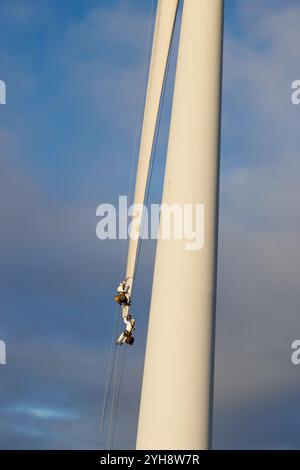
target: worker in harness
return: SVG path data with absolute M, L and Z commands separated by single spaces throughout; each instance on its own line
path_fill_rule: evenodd
M 132 334 L 135 328 L 135 321 L 131 316 L 130 314 L 127 314 L 127 317 L 123 319 L 126 326 L 125 330 L 124 330 L 118 338 L 116 342 L 116 345 L 128 344 L 131 345 L 134 343 L 134 338 Z
M 116 346 L 117 345 L 127 344 L 132 345 L 134 341 L 132 334 L 135 328 L 135 321 L 132 317 L 129 311 L 129 307 L 131 306 L 131 300 L 129 292 L 129 285 L 127 284 L 128 278 L 120 283 L 117 289 L 118 294 L 113 299 L 121 306 L 122 310 L 122 317 L 125 324 L 125 329 L 118 338 L 116 342 Z
M 114 297 L 114 300 L 121 306 L 128 306 L 128 308 L 131 304 L 131 301 L 129 293 L 129 287 L 126 280 L 123 280 L 119 285 L 117 289 L 118 294 Z

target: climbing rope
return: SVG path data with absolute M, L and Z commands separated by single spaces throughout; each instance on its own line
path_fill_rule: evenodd
M 116 380 L 118 367 L 119 348 L 115 348 L 114 341 L 120 326 L 119 309 L 117 305 L 114 314 L 114 319 L 112 336 L 108 361 L 101 416 L 99 436 L 99 443 L 101 446 L 107 415 L 107 411 L 109 403 L 109 396 L 112 392 L 112 398 L 110 414 L 110 420 L 108 428 L 107 450 L 112 447 L 115 435 L 115 425 L 117 420 L 122 380 L 126 356 L 126 350 L 122 351 L 123 357 L 121 358 L 120 379 L 118 385 Z M 142 124 L 142 117 L 144 113 L 146 90 L 144 86 L 144 99 L 140 98 L 140 105 L 137 112 L 134 140 L 132 154 L 130 175 L 129 184 L 129 201 L 131 201 L 133 194 L 133 184 L 135 168 L 138 157 L 138 146 L 139 136 L 141 132 Z M 147 74 L 150 67 L 151 55 L 152 32 L 154 28 L 155 14 L 155 1 L 151 0 L 151 5 L 150 18 L 145 49 L 145 55 L 149 59 L 145 61 L 143 73 L 144 79 L 142 83 L 147 83 Z M 123 240 L 122 247 L 120 280 L 124 278 L 125 266 L 125 256 L 126 240 Z
M 158 113 L 153 144 L 151 154 L 149 174 L 147 180 L 145 198 L 144 204 L 147 206 L 151 184 L 153 172 L 154 163 L 156 159 L 157 149 L 161 125 L 162 113 L 164 108 L 167 82 L 170 64 L 171 51 L 173 46 L 176 20 L 175 20 L 170 45 L 164 77 L 161 98 Z M 123 348 L 123 357 L 121 358 L 121 362 L 119 376 L 119 381 L 115 380 L 114 382 L 115 386 L 113 391 L 111 415 L 108 448 L 113 449 L 117 421 L 118 419 L 121 391 L 123 380 L 124 369 L 126 362 L 126 358 L 127 348 Z M 138 266 L 141 250 L 142 239 L 139 237 L 137 252 L 134 269 L 134 276 Z M 143 217 L 140 232 L 142 234 L 143 228 L 144 218 Z M 134 283 L 131 293 L 132 296 L 134 287 Z M 177 9 L 176 16 L 177 17 L 178 10 Z M 118 355 L 119 347 L 117 353 Z
M 113 449 L 116 430 L 116 426 L 118 418 L 121 392 L 123 381 L 123 377 L 126 364 L 126 362 L 127 348 L 123 348 L 121 362 L 119 377 L 119 381 L 115 397 L 114 406 L 114 414 L 112 422 L 111 431 L 109 435 L 110 436 L 109 449 Z M 117 349 L 120 350 L 120 348 Z
M 163 81 L 162 92 L 159 107 L 155 131 L 151 154 L 150 167 L 146 185 L 146 191 L 145 196 L 144 205 L 147 206 L 149 197 L 154 165 L 156 158 L 157 151 L 157 146 L 159 138 L 162 115 L 162 112 L 164 107 L 167 82 L 170 65 L 170 60 L 172 48 L 174 40 L 174 35 L 177 16 L 178 12 L 178 7 L 177 9 L 174 25 L 172 33 L 168 55 L 167 59 L 166 68 Z M 141 250 L 142 240 L 140 237 L 138 241 L 137 254 L 134 267 L 134 277 L 137 270 Z M 142 217 L 142 221 L 141 226 L 140 233 L 143 233 L 144 223 L 144 217 Z M 134 284 L 132 289 L 131 294 L 132 295 L 134 288 Z

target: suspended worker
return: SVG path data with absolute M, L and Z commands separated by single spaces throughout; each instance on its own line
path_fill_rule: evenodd
M 127 314 L 126 318 L 123 318 L 124 322 L 126 326 L 125 330 L 123 331 L 119 337 L 116 342 L 116 345 L 128 344 L 131 345 L 134 343 L 134 338 L 132 334 L 135 328 L 135 321 L 131 316 L 130 314 Z
M 119 285 L 117 289 L 118 294 L 114 297 L 115 301 L 121 306 L 129 306 L 131 305 L 131 301 L 129 293 L 129 287 L 126 280 L 123 280 Z
M 118 338 L 116 342 L 117 345 L 126 344 L 132 345 L 134 341 L 132 334 L 135 328 L 135 321 L 132 317 L 129 311 L 129 307 L 131 306 L 131 300 L 129 292 L 129 285 L 127 284 L 128 278 L 120 283 L 117 289 L 118 294 L 114 298 L 117 303 L 121 306 L 122 310 L 122 318 L 125 324 L 125 329 Z

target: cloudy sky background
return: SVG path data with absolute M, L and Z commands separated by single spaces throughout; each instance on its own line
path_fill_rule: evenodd
M 7 365 L 0 368 L 0 448 L 58 448 L 75 449 L 96 448 L 114 316 L 113 293 L 122 268 L 122 244 L 117 241 L 100 242 L 96 237 L 96 207 L 103 202 L 116 202 L 119 195 L 128 193 L 135 131 L 139 124 L 138 115 L 145 91 L 145 67 L 149 53 L 147 37 L 153 23 L 151 0 L 2 0 L 0 6 L 0 78 L 7 83 L 7 106 L 0 106 L 0 338 L 7 342 Z M 300 107 L 291 104 L 291 82 L 299 78 L 299 44 L 300 3 L 295 0 L 226 0 L 225 24 L 218 293 L 214 431 L 214 448 L 298 448 L 300 427 L 300 369 L 291 364 L 291 342 L 300 337 L 300 260 L 298 244 L 300 235 L 299 182 Z M 143 243 L 136 291 L 135 314 L 138 324 L 135 347 L 127 351 L 126 367 L 116 430 L 115 448 L 134 448 L 154 255 L 154 243 Z M 151 202 L 160 200 L 176 54 L 175 40 L 150 197 Z

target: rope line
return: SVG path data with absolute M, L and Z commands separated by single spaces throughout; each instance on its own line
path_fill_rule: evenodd
M 150 165 L 150 169 L 147 180 L 144 204 L 147 205 L 148 201 L 153 172 L 154 163 L 156 158 L 158 140 L 160 133 L 160 128 L 162 117 L 162 111 L 164 107 L 167 81 L 170 63 L 170 58 L 173 44 L 176 21 L 178 13 L 178 6 L 177 9 L 169 48 L 165 72 L 163 82 L 162 92 L 159 107 L 157 120 L 155 128 L 155 133 L 152 147 Z M 114 442 L 116 426 L 118 418 L 120 400 L 124 369 L 126 360 L 126 351 L 125 349 L 120 367 L 119 380 L 117 383 L 117 373 L 115 371 L 111 414 L 108 444 L 108 448 L 112 450 Z M 141 249 L 142 239 L 139 238 L 136 258 L 134 268 L 133 278 L 135 275 L 140 257 Z M 142 233 L 144 221 L 143 217 L 140 233 Z M 134 288 L 134 283 L 131 294 L 132 295 Z M 117 363 L 114 368 L 117 371 Z
M 111 449 L 111 440 L 113 432 L 114 415 L 115 411 L 115 405 L 117 394 L 117 385 L 118 373 L 117 375 L 118 369 L 118 365 L 119 353 L 120 349 L 118 347 L 116 353 L 116 358 L 115 367 L 113 373 L 113 384 L 112 401 L 110 413 L 110 418 L 109 423 L 108 434 L 107 449 Z
M 164 76 L 163 83 L 161 98 L 156 125 L 154 138 L 151 155 L 150 167 L 150 171 L 147 179 L 146 190 L 144 205 L 148 206 L 147 205 L 150 191 L 150 187 L 152 179 L 154 163 L 156 158 L 156 153 L 159 136 L 160 132 L 160 128 L 162 117 L 162 111 L 164 107 L 166 90 L 167 81 L 170 64 L 170 60 L 174 38 L 175 29 L 176 21 L 178 13 L 178 6 L 177 8 L 174 24 L 171 37 L 170 45 L 168 53 L 166 68 Z M 134 270 L 134 276 L 136 271 L 139 260 L 141 249 L 142 240 L 143 239 L 139 238 L 137 252 L 137 256 L 135 261 Z M 144 223 L 144 217 L 142 217 L 142 222 L 141 226 L 140 233 L 143 233 Z M 134 289 L 134 284 L 133 286 L 132 293 Z
M 117 326 L 118 322 L 117 321 L 118 317 L 117 312 L 117 306 L 115 310 L 113 330 L 110 348 L 108 364 L 107 365 L 106 379 L 104 391 L 104 395 L 102 409 L 100 424 L 99 437 L 99 445 L 101 445 L 102 438 L 104 430 L 104 426 L 106 417 L 107 406 L 110 388 L 111 388 L 111 379 L 112 375 L 113 365 L 115 361 L 115 356 L 116 350 L 113 346 L 113 342 L 114 338 L 117 333 Z
M 127 348 L 124 348 L 123 353 L 121 368 L 119 382 L 118 392 L 116 397 L 115 408 L 115 414 L 112 432 L 110 449 L 113 449 L 115 437 L 117 420 L 118 420 L 119 409 L 121 392 L 123 381 L 124 369 L 125 371 L 126 364 Z
M 144 78 L 143 83 L 146 83 L 144 90 L 144 96 L 142 100 L 140 97 L 140 105 L 138 109 L 137 116 L 137 120 L 135 128 L 135 133 L 133 151 L 133 157 L 131 167 L 129 189 L 129 201 L 131 201 L 133 193 L 134 165 L 137 160 L 138 154 L 137 150 L 138 146 L 138 138 L 141 133 L 142 125 L 142 120 L 144 113 L 146 102 L 147 84 L 147 75 L 150 68 L 151 58 L 151 52 L 152 40 L 154 24 L 155 17 L 154 12 L 155 9 L 154 0 L 152 0 L 151 5 L 150 17 L 151 19 L 147 35 L 146 46 L 145 50 L 146 52 L 146 56 L 149 59 L 144 63 L 143 76 Z
M 165 73 L 164 75 L 162 91 L 155 131 L 154 141 L 152 146 L 149 175 L 147 179 L 145 199 L 144 204 L 147 205 L 148 201 L 153 172 L 154 164 L 156 158 L 158 141 L 160 133 L 160 128 L 162 117 L 162 112 L 164 107 L 168 75 L 170 64 L 170 59 L 174 40 L 174 36 L 176 21 L 178 14 L 178 6 L 177 8 L 174 24 L 172 32 Z M 112 449 L 114 443 L 116 426 L 118 418 L 121 390 L 123 379 L 124 368 L 126 361 L 126 349 L 125 349 L 121 366 L 120 377 L 117 394 L 113 401 L 113 406 L 116 407 L 115 414 L 112 418 L 113 421 L 111 429 L 111 433 L 109 440 L 109 449 Z M 141 251 L 141 245 L 142 241 L 140 237 L 139 239 L 137 251 L 137 256 L 135 261 L 133 278 L 134 276 L 137 269 Z M 142 233 L 144 221 L 143 217 L 140 233 Z M 132 296 L 133 288 L 131 294 Z
M 122 380 L 126 356 L 126 349 L 123 355 L 121 366 L 119 387 L 116 391 L 116 380 L 118 365 L 118 353 L 119 349 L 115 348 L 114 342 L 120 322 L 118 312 L 119 308 L 116 306 L 114 314 L 114 319 L 112 336 L 108 362 L 106 376 L 99 434 L 99 445 L 101 446 L 104 431 L 110 392 L 113 387 L 110 417 L 110 421 L 108 431 L 108 435 L 107 450 L 113 445 L 115 434 L 115 428 L 118 415 Z M 131 200 L 133 191 L 133 181 L 135 165 L 138 155 L 138 140 L 142 125 L 141 121 L 145 106 L 145 98 L 147 90 L 147 85 L 144 90 L 144 100 L 140 99 L 140 103 L 137 113 L 134 140 L 132 152 L 132 156 L 129 183 L 129 201 Z M 152 33 L 154 25 L 155 15 L 155 2 L 152 0 L 151 7 L 149 27 L 146 41 L 145 52 L 146 58 L 148 55 L 148 61 L 145 61 L 143 73 L 144 79 L 143 83 L 147 83 L 147 73 L 150 67 L 151 55 L 151 51 Z M 123 279 L 125 270 L 125 256 L 126 240 L 123 240 L 122 247 L 120 279 Z

